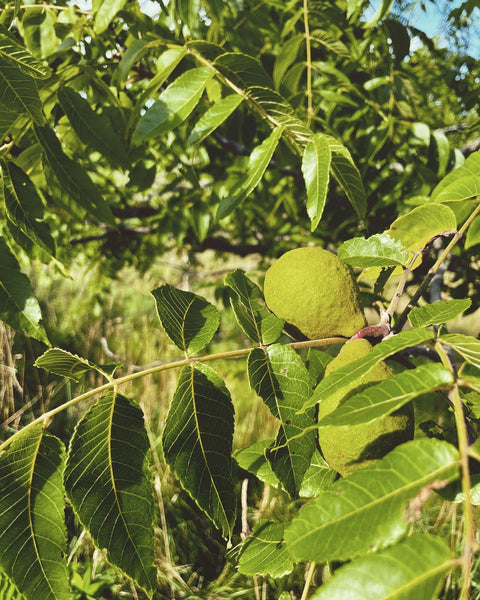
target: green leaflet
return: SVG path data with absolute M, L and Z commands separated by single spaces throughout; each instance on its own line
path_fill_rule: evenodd
M 126 0 L 94 0 L 93 5 L 93 10 L 95 18 L 94 27 L 94 33 L 99 34 L 105 31 L 117 13 L 122 9 L 126 2 Z
M 246 175 L 230 194 L 223 199 L 220 204 L 217 211 L 217 219 L 220 220 L 227 216 L 252 192 L 262 179 L 263 175 L 269 164 L 283 132 L 284 127 L 277 127 L 272 132 L 261 144 L 254 149 L 250 156 Z
M 269 575 L 275 578 L 284 576 L 292 571 L 294 563 L 286 548 L 283 540 L 286 523 L 267 521 L 262 520 L 255 527 L 243 544 L 239 560 L 238 569 L 239 572 L 247 575 Z
M 154 562 L 153 515 L 154 509 L 148 457 L 149 443 L 143 420 L 143 415 L 137 404 L 122 395 L 109 392 L 89 409 L 78 424 L 70 444 L 65 471 L 65 485 L 68 496 L 81 523 L 90 534 L 99 548 L 107 548 L 109 561 L 116 565 L 139 584 L 150 596 L 156 586 L 156 570 Z
M 35 297 L 28 277 L 21 272 L 19 264 L 2 237 L 0 235 L 0 263 L 2 267 L 0 271 L 0 319 L 14 329 L 20 331 L 24 331 L 32 337 L 50 345 L 47 335 L 41 322 L 42 316 L 39 304 Z
M 62 478 L 65 454 L 63 444 L 55 437 L 43 431 L 42 425 L 36 425 L 20 434 L 0 456 L 0 556 L 0 572 L 4 571 L 28 600 L 68 600 L 70 596 L 66 563 L 62 556 L 66 549 L 66 531 L 64 521 L 64 492 Z
M 391 225 L 387 233 L 393 238 L 400 241 L 403 245 L 405 249 L 414 251 L 421 250 L 436 236 L 440 234 L 455 231 L 457 226 L 455 214 L 448 206 L 428 203 L 417 207 L 406 214 L 396 219 Z
M 210 108 L 206 112 L 198 121 L 190 134 L 187 142 L 190 144 L 198 143 L 206 138 L 216 129 L 233 113 L 243 100 L 242 96 L 238 94 L 230 94 L 216 103 Z
M 366 204 L 366 196 L 361 177 L 348 149 L 342 144 L 335 139 L 328 136 L 331 154 L 331 168 L 333 175 L 341 186 L 359 218 L 365 217 L 367 207 Z
M 158 99 L 139 120 L 132 136 L 132 142 L 136 145 L 177 127 L 189 116 L 198 103 L 207 83 L 213 76 L 213 71 L 205 67 L 189 70 L 181 75 L 162 92 Z
M 284 322 L 266 309 L 262 293 L 259 287 L 252 282 L 241 269 L 237 269 L 226 276 L 225 283 L 230 289 L 230 300 L 237 322 L 249 339 L 256 343 L 269 344 L 275 342 L 282 333 Z
M 230 395 L 223 382 L 212 368 L 199 363 L 188 367 L 184 367 L 181 372 L 167 418 L 162 440 L 165 459 L 188 493 L 226 538 L 230 538 L 236 513 L 235 479 L 233 473 L 232 449 L 234 422 L 234 410 Z
M 219 313 L 215 306 L 202 297 L 191 292 L 180 290 L 168 284 L 164 284 L 151 292 L 155 299 L 159 318 L 165 331 L 172 341 L 182 350 L 188 354 L 192 354 L 201 350 L 210 342 L 219 325 Z
M 471 306 L 471 299 L 454 299 L 456 300 L 434 302 L 421 307 L 416 307 L 411 310 L 408 316 L 409 321 L 412 327 L 422 327 L 434 325 L 439 325 L 447 322 L 455 318 L 460 315 Z
M 16 64 L 21 71 L 33 78 L 44 79 L 50 76 L 51 72 L 50 68 L 35 58 L 27 51 L 25 47 L 18 43 L 14 36 L 9 33 L 5 28 L 0 26 L 0 57 L 5 58 Z
M 265 351 L 259 348 L 251 351 L 248 360 L 248 372 L 251 386 L 267 405 L 273 415 L 280 420 L 280 426 L 275 445 L 269 450 L 268 455 L 273 471 L 289 494 L 294 497 L 298 494 L 305 474 L 310 465 L 311 458 L 315 448 L 315 432 L 311 431 L 301 434 L 315 423 L 311 411 L 304 413 L 297 413 L 304 401 L 311 393 L 311 380 L 305 365 L 296 352 L 288 346 L 273 344 Z
M 58 348 L 50 348 L 35 361 L 35 366 L 64 377 L 66 377 L 78 382 L 85 373 L 95 371 L 107 377 L 107 373 L 100 367 L 79 356 Z
M 433 535 L 417 533 L 398 544 L 382 552 L 374 553 L 356 560 L 338 569 L 330 580 L 311 596 L 312 600 L 351 600 L 437 600 L 443 579 L 454 566 L 449 548 L 445 541 Z
M 306 185 L 307 197 L 307 212 L 311 222 L 311 230 L 314 231 L 318 225 L 324 210 L 329 182 L 329 174 L 331 162 L 331 153 L 329 143 L 327 138 L 321 134 L 315 134 L 310 140 L 305 147 L 302 164 L 302 171 Z
M 119 165 L 124 169 L 128 169 L 130 162 L 121 140 L 115 132 L 110 126 L 107 120 L 93 111 L 88 102 L 72 89 L 68 87 L 62 87 L 57 94 L 60 103 L 77 135 L 86 145 L 99 152 L 106 157 L 113 166 Z
M 402 371 L 391 378 L 369 387 L 359 393 L 349 397 L 332 412 L 318 422 L 319 427 L 328 426 L 352 426 L 369 423 L 387 416 L 400 408 L 418 396 L 441 389 L 447 389 L 455 382 L 452 373 L 442 365 L 438 363 L 430 363 L 425 365 L 419 365 L 415 369 Z M 352 435 L 355 435 L 355 430 L 352 430 Z
M 29 75 L 22 71 L 13 63 L 9 60 L 4 59 L 0 55 L 0 105 L 2 109 L 11 112 L 12 110 L 19 114 L 26 113 L 39 125 L 43 125 L 45 121 L 42 111 L 42 107 L 35 80 Z
M 442 486 L 458 477 L 458 452 L 451 444 L 433 439 L 421 439 L 402 444 L 376 463 L 357 471 L 338 481 L 301 509 L 286 532 L 287 548 L 296 559 L 323 562 L 329 560 L 346 560 L 368 552 L 384 548 L 404 536 L 408 528 L 408 523 L 404 516 L 405 505 L 425 486 L 434 484 Z
M 387 233 L 375 234 L 366 239 L 361 237 L 351 239 L 344 242 L 340 247 L 338 251 L 338 256 L 345 262 L 353 267 L 367 268 L 368 267 L 385 267 L 401 265 L 406 266 L 410 260 L 411 254 L 405 250 L 402 243 L 394 239 Z

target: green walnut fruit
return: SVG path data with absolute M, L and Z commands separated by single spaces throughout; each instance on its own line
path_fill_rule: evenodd
M 408 404 L 384 418 L 368 424 L 346 427 L 341 426 L 337 427 L 331 426 L 321 427 L 319 431 L 319 443 L 325 459 L 334 469 L 342 475 L 347 475 L 354 471 L 367 466 L 385 455 L 396 446 L 413 438 L 414 428 L 414 416 L 412 404 Z M 393 373 L 385 362 L 380 362 L 374 368 L 352 384 L 347 390 L 346 396 L 344 388 L 339 394 L 335 394 L 319 404 L 318 417 L 319 421 L 334 410 L 349 397 L 360 392 L 366 387 L 392 377 Z M 365 356 L 373 350 L 371 345 L 365 338 L 347 342 L 342 348 L 337 357 L 328 364 L 325 375 L 329 374 L 361 357 Z
M 272 312 L 307 338 L 315 339 L 339 336 L 350 337 L 367 324 L 360 304 L 357 283 L 349 266 L 331 252 L 317 247 L 303 247 L 289 251 L 280 257 L 265 273 L 264 292 L 266 303 Z

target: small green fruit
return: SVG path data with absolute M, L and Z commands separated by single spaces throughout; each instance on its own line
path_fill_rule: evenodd
M 325 459 L 329 465 L 342 475 L 347 475 L 354 471 L 367 466 L 385 455 L 396 446 L 413 438 L 414 428 L 414 416 L 412 404 L 408 404 L 384 418 L 368 424 L 348 427 L 325 426 L 319 429 L 319 443 Z M 360 392 L 366 387 L 384 380 L 390 378 L 393 374 L 389 367 L 382 361 L 348 388 L 345 396 L 345 390 L 333 395 L 319 404 L 318 417 L 319 421 L 334 410 L 349 397 Z M 371 344 L 366 339 L 358 339 L 345 343 L 337 357 L 328 364 L 325 375 L 329 374 L 361 357 L 365 356 L 373 350 Z
M 264 292 L 267 305 L 277 316 L 296 328 L 304 336 L 310 339 L 316 339 L 339 336 L 350 337 L 367 324 L 359 301 L 358 288 L 351 269 L 340 259 L 332 253 L 317 247 L 303 247 L 286 252 L 268 269 L 265 275 Z

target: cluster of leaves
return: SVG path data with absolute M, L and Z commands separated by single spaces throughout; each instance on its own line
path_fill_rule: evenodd
M 470 249 L 479 243 L 480 157 L 476 151 L 467 157 L 449 142 L 443 130 L 460 118 L 475 131 L 475 68 L 456 79 L 461 61 L 427 44 L 415 53 L 409 49 L 414 29 L 387 15 L 391 2 L 384 1 L 370 23 L 363 20 L 367 2 L 339 0 L 330 4 L 211 2 L 170 3 L 153 21 L 134 3 L 99 1 L 87 12 L 71 4 L 7 6 L 0 17 L 0 122 L 1 152 L 0 319 L 49 346 L 39 305 L 19 262 L 35 258 L 67 270 L 73 247 L 99 242 L 110 269 L 143 254 L 147 260 L 170 245 L 189 248 L 274 253 L 307 240 L 334 244 L 342 260 L 360 271 L 378 298 L 392 274 L 422 273 L 422 256 L 437 238 L 452 238 L 420 285 L 414 304 L 454 248 Z M 470 459 L 480 460 L 479 444 L 470 444 L 467 407 L 477 416 L 480 390 L 480 342 L 472 336 L 449 334 L 440 326 L 474 306 L 469 297 L 435 303 L 394 315 L 395 335 L 377 344 L 371 354 L 323 378 L 323 370 L 331 354 L 317 348 L 328 341 L 292 342 L 282 338 L 284 323 L 267 310 L 260 288 L 239 269 L 226 276 L 225 287 L 238 325 L 252 347 L 201 357 L 219 326 L 219 310 L 202 297 L 166 284 L 152 291 L 160 320 L 171 341 L 185 353 L 185 359 L 117 378 L 107 369 L 59 348 L 49 348 L 35 365 L 74 381 L 92 371 L 107 382 L 39 416 L 0 445 L 0 566 L 4 590 L 29 598 L 70 598 L 66 561 L 65 497 L 97 546 L 107 550 L 108 558 L 152 597 L 157 587 L 153 526 L 155 509 L 149 470 L 149 443 L 140 405 L 120 392 L 123 383 L 164 369 L 181 368 L 162 437 L 163 457 L 186 491 L 227 540 L 238 533 L 238 467 L 289 495 L 301 508 L 288 520 L 258 522 L 240 550 L 239 572 L 283 577 L 296 563 L 344 563 L 313 595 L 322 598 L 435 598 L 445 577 L 460 565 L 463 599 L 468 597 L 474 546 Z M 420 435 L 425 423 L 418 423 L 417 439 L 399 446 L 376 463 L 339 480 L 316 447 L 323 426 L 355 427 L 374 422 L 422 397 L 438 393 L 443 402 L 451 401 L 454 435 L 441 440 Z M 234 401 L 220 376 L 208 363 L 226 356 L 246 356 L 248 381 L 279 424 L 278 435 L 232 455 Z M 464 511 L 463 543 L 454 555 L 446 541 L 426 533 L 413 534 L 415 506 L 448 484 L 461 486 Z M 315 406 L 393 355 L 421 344 L 436 352 L 440 362 L 414 360 L 415 370 L 406 370 L 349 398 L 327 418 L 317 422 Z M 101 395 L 80 419 L 68 446 L 46 430 L 49 420 L 69 406 Z M 435 77 L 429 65 L 441 54 L 456 89 L 455 103 L 446 88 L 421 85 L 422 77 Z M 407 315 L 412 329 L 402 332 Z

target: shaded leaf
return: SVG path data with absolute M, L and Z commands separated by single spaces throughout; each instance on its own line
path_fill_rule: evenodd
M 106 119 L 94 111 L 86 99 L 82 98 L 79 94 L 69 87 L 63 87 L 57 93 L 57 97 L 75 132 L 83 143 L 105 156 L 113 165 L 120 165 L 123 169 L 128 169 L 130 162 L 121 140 L 111 127 Z
M 139 120 L 133 134 L 132 141 L 137 145 L 174 128 L 181 124 L 190 114 L 198 103 L 207 83 L 213 77 L 213 73 L 209 68 L 203 67 L 189 70 L 181 75 L 162 92 L 157 100 Z
M 96 0 L 93 2 L 94 22 L 94 33 L 99 34 L 106 30 L 117 13 L 122 9 L 126 2 L 126 0 Z
M 191 292 L 180 290 L 168 284 L 164 284 L 151 292 L 155 299 L 158 315 L 163 327 L 170 338 L 178 347 L 188 354 L 192 354 L 201 350 L 210 342 L 218 327 L 220 318 L 217 308 L 202 297 Z
M 226 217 L 253 191 L 260 181 L 271 160 L 283 132 L 283 127 L 277 127 L 272 132 L 269 137 L 254 149 L 250 156 L 246 175 L 230 194 L 221 201 L 217 211 L 217 219 L 220 220 Z
M 189 367 L 184 367 L 181 372 L 167 418 L 162 440 L 165 459 L 186 490 L 198 505 L 221 531 L 224 537 L 230 537 L 236 513 L 236 501 L 234 485 L 233 462 L 231 457 L 234 425 L 234 410 L 230 395 L 220 377 L 208 366 L 197 363 Z
M 264 109 L 277 125 L 283 126 L 296 137 L 307 138 L 311 137 L 311 132 L 304 122 L 297 117 L 292 107 L 285 98 L 278 93 L 269 88 L 256 86 L 248 89 L 248 98 L 254 102 L 255 108 L 258 112 L 258 107 Z
M 270 344 L 276 341 L 283 331 L 284 321 L 280 319 L 266 309 L 262 293 L 259 287 L 248 278 L 243 270 L 237 269 L 226 276 L 225 283 L 230 289 L 230 300 L 237 322 L 249 339 L 257 343 Z
M 224 53 L 216 58 L 214 64 L 217 70 L 239 87 L 245 90 L 252 87 L 259 87 L 273 89 L 273 82 L 263 67 L 257 59 L 245 54 L 238 52 Z
M 143 415 L 137 404 L 122 395 L 109 392 L 87 411 L 78 424 L 70 444 L 65 471 L 65 485 L 68 497 L 77 516 L 98 547 L 107 549 L 109 561 L 116 565 L 139 584 L 150 595 L 156 586 L 156 569 L 154 564 L 153 513 L 153 499 L 148 460 L 149 444 L 143 421 Z
M 447 322 L 455 318 L 460 315 L 471 306 L 471 299 L 458 299 L 447 301 L 440 301 L 431 303 L 421 307 L 416 307 L 411 310 L 408 316 L 409 321 L 412 327 L 422 327 L 434 325 L 439 325 Z
M 306 429 L 315 423 L 311 412 L 299 414 L 298 410 L 311 393 L 311 380 L 304 364 L 296 352 L 288 346 L 274 344 L 265 351 L 261 348 L 252 350 L 248 359 L 248 373 L 251 386 L 267 405 L 273 415 L 280 420 L 280 427 L 276 441 L 276 446 L 269 450 L 268 456 L 274 472 L 284 487 L 293 498 L 298 494 L 305 473 L 310 465 L 311 458 L 315 448 L 316 433 L 312 431 L 298 437 Z
M 480 368 L 480 340 L 473 337 L 462 334 L 444 334 L 439 337 L 438 341 L 442 344 L 448 345 L 461 355 L 468 363 Z
M 456 231 L 457 224 L 455 215 L 449 207 L 445 206 L 428 203 L 415 208 L 408 213 L 395 220 L 391 225 L 387 233 L 393 238 L 400 241 L 406 249 L 415 251 L 420 250 L 437 235 Z
M 322 562 L 329 560 L 346 560 L 364 553 L 384 548 L 404 536 L 409 526 L 404 514 L 407 503 L 412 499 L 426 486 L 442 485 L 458 477 L 458 452 L 454 447 L 445 442 L 434 439 L 421 439 L 401 444 L 382 459 L 339 480 L 300 510 L 285 533 L 288 549 L 295 559 Z
M 283 539 L 285 523 L 269 521 L 260 521 L 254 528 L 250 535 L 245 541 L 242 547 L 238 565 L 238 571 L 246 575 L 269 575 L 274 578 L 281 577 L 290 573 L 293 569 L 293 560 L 285 547 Z
M 5 205 L 7 216 L 14 225 L 35 244 L 51 255 L 55 256 L 55 245 L 47 223 L 42 222 L 44 215 L 44 205 L 34 185 L 28 176 L 18 166 L 10 162 L 3 169 L 4 183 Z
M 133 65 L 141 59 L 145 52 L 147 43 L 146 39 L 134 39 L 131 44 L 127 49 L 117 67 L 112 78 L 114 84 L 119 87 L 123 86 Z
M 381 234 L 375 234 L 368 238 L 358 237 L 345 241 L 340 247 L 338 251 L 338 256 L 345 262 L 351 266 L 364 268 L 371 267 L 386 267 L 399 265 L 406 266 L 410 260 L 410 253 L 405 250 L 402 243 L 393 239 L 386 233 Z
M 222 99 L 217 102 L 210 108 L 206 112 L 199 120 L 188 137 L 187 143 L 194 144 L 202 141 L 214 131 L 233 113 L 243 100 L 242 96 L 238 94 L 231 94 Z
M 32 337 L 50 345 L 47 335 L 41 322 L 42 316 L 40 307 L 27 276 L 21 273 L 18 262 L 5 243 L 4 239 L 0 235 L 0 263 L 2 267 L 0 271 L 0 319 L 15 330 L 24 331 Z
M 371 20 L 364 27 L 373 27 L 390 12 L 391 7 L 393 3 L 393 0 L 381 0 L 375 13 Z
M 369 387 L 357 394 L 353 395 L 340 404 L 336 409 L 319 421 L 318 426 L 352 426 L 370 423 L 378 419 L 383 418 L 397 410 L 415 398 L 422 394 L 450 387 L 454 382 L 453 374 L 440 363 L 430 363 L 418 366 L 414 369 L 401 372 L 391 378 Z M 352 436 L 356 432 L 352 430 Z
M 320 134 L 315 134 L 305 147 L 302 164 L 302 171 L 306 185 L 307 197 L 307 212 L 311 222 L 311 231 L 315 230 L 321 218 L 325 206 L 329 182 L 329 175 L 331 160 L 331 153 L 329 143 L 327 138 Z
M 60 185 L 61 190 L 87 211 L 89 215 L 115 226 L 114 218 L 108 205 L 102 197 L 99 191 L 83 168 L 78 162 L 71 159 L 63 152 L 61 145 L 54 131 L 48 127 L 35 127 L 35 133 L 42 147 L 45 158 Z
M 62 479 L 64 460 L 64 446 L 57 438 L 43 431 L 42 425 L 36 425 L 22 432 L 0 456 L 0 555 L 1 568 L 27 598 L 40 598 L 47 600 L 70 600 L 66 562 L 62 557 L 66 549 L 66 531 L 64 521 L 64 493 Z
M 39 125 L 43 124 L 45 120 L 42 111 L 42 107 L 36 83 L 34 79 L 22 71 L 14 64 L 9 60 L 0 57 L 0 104 L 9 111 L 15 110 L 18 113 L 26 113 Z
M 312 600 L 350 600 L 435 600 L 438 596 L 444 577 L 455 567 L 448 544 L 439 537 L 421 533 L 417 533 L 398 544 L 386 550 L 360 558 L 338 569 L 330 580 L 312 595 Z
M 73 380 L 78 382 L 85 373 L 94 371 L 100 373 L 108 378 L 108 374 L 100 367 L 84 358 L 66 351 L 59 348 L 51 348 L 35 360 L 35 366 L 56 374 Z
M 319 402 L 339 392 L 359 379 L 371 370 L 376 364 L 402 349 L 419 344 L 434 337 L 433 332 L 425 329 L 414 329 L 407 331 L 403 331 L 392 337 L 384 340 L 375 346 L 371 352 L 366 356 L 356 360 L 336 370 L 323 379 L 315 389 L 313 395 L 305 402 L 302 410 L 305 410 Z
M 437 174 L 440 178 L 444 176 L 449 162 L 450 156 L 450 145 L 446 135 L 443 131 L 433 131 L 431 137 L 431 144 L 436 152 Z

